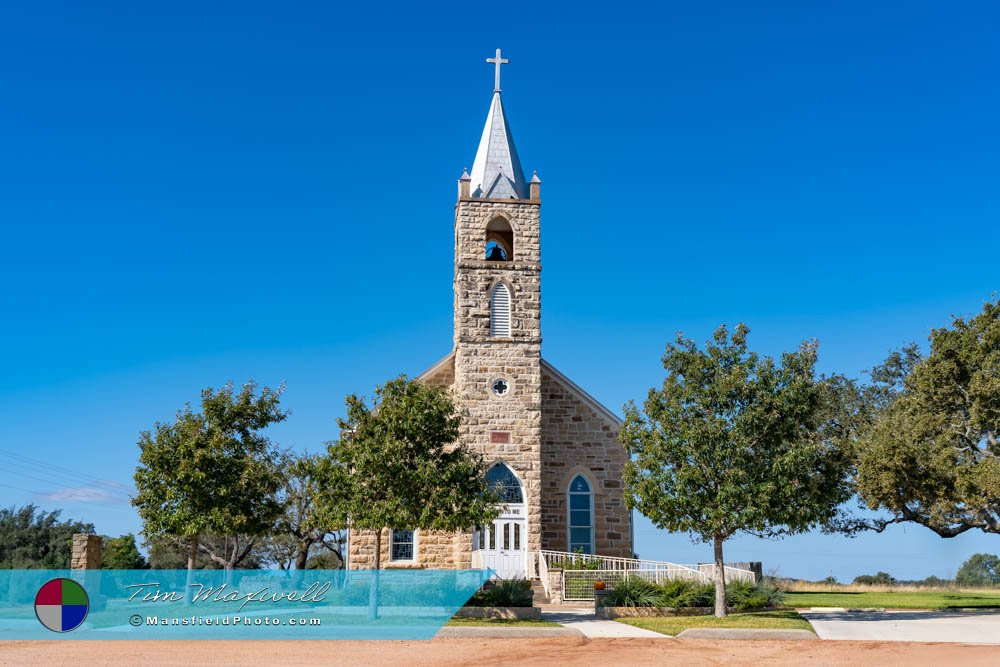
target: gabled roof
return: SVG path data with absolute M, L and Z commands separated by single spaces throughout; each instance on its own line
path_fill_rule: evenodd
M 528 199 L 529 191 L 504 111 L 499 90 L 495 90 L 471 173 L 470 193 L 474 197 L 500 199 Z
M 566 390 L 575 396 L 598 413 L 597 414 L 606 418 L 617 427 L 620 427 L 623 423 L 622 419 L 554 367 L 543 358 L 541 361 L 542 372 L 547 372 Z
M 452 375 L 454 375 L 454 363 L 455 351 L 454 349 L 429 368 L 417 376 L 416 379 L 425 381 L 431 379 L 440 372 L 450 370 Z

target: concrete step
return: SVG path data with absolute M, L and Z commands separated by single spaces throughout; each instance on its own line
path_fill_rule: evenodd
M 536 606 L 540 604 L 550 604 L 551 602 L 545 592 L 545 590 L 540 580 L 533 580 L 531 588 L 533 592 L 533 601 Z

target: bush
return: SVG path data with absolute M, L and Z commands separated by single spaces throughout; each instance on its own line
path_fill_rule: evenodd
M 533 607 L 533 592 L 531 588 L 531 582 L 525 579 L 515 579 L 501 581 L 489 587 L 478 590 L 466 604 L 466 606 L 489 607 Z
M 659 586 L 638 577 L 627 577 L 610 591 L 603 602 L 607 606 L 636 607 L 667 607 L 674 608 L 713 607 L 715 592 L 713 584 L 703 584 L 685 580 L 670 580 Z M 784 592 L 772 585 L 763 582 L 755 584 L 735 582 L 727 586 L 727 606 L 742 611 L 780 606 L 784 599 Z
M 670 580 L 659 586 L 660 594 L 658 606 L 667 607 L 691 607 L 712 606 L 714 598 L 714 587 L 710 584 L 701 584 L 688 580 Z
M 784 600 L 784 592 L 775 587 L 764 583 L 751 584 L 740 582 L 735 582 L 727 586 L 727 605 L 739 611 L 780 606 Z
M 573 552 L 582 558 L 576 559 L 555 560 L 548 565 L 549 568 L 560 568 L 564 570 L 579 570 L 590 571 L 603 570 L 605 567 L 603 558 L 597 557 L 588 560 L 583 557 L 587 555 L 581 546 Z
M 856 577 L 853 581 L 854 584 L 872 585 L 893 585 L 898 581 L 888 573 L 880 571 L 873 575 L 861 575 Z
M 614 587 L 604 598 L 604 605 L 614 607 L 649 607 L 658 606 L 662 597 L 662 591 L 657 585 L 638 577 L 626 577 Z

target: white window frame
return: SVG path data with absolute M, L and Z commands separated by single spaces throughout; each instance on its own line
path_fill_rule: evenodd
M 582 473 L 576 473 L 570 480 L 566 488 L 567 547 L 567 551 L 573 552 L 573 546 L 572 531 L 574 527 L 572 524 L 571 515 L 572 509 L 570 500 L 572 495 L 586 495 L 582 493 L 571 491 L 573 484 L 577 477 L 581 477 L 587 484 L 590 490 L 587 495 L 589 495 L 590 531 L 590 555 L 596 555 L 596 517 L 594 509 L 595 501 L 595 486 L 592 480 Z M 581 528 L 584 526 L 576 526 L 576 528 Z
M 415 529 L 395 529 L 390 529 L 389 550 L 389 562 L 396 563 L 415 563 L 418 559 L 418 531 Z M 412 558 L 408 559 L 394 558 L 395 535 L 393 534 L 398 530 L 409 530 L 412 535 Z

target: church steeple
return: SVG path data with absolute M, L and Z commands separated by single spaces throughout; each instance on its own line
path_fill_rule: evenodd
M 490 58 L 486 61 L 496 65 L 495 87 L 491 104 L 471 173 L 470 195 L 474 197 L 496 199 L 528 199 L 529 189 L 516 150 L 501 100 L 500 81 L 500 66 L 509 62 L 501 57 L 500 49 L 497 49 L 495 58 Z

